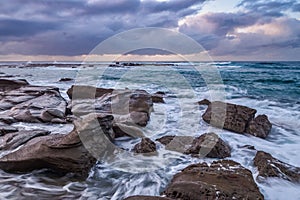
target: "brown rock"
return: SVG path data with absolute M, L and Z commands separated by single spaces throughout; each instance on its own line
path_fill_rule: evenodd
M 165 93 L 160 91 L 158 92 L 157 92 L 151 95 L 153 103 L 165 103 L 164 99 Z
M 231 155 L 231 150 L 230 146 L 221 139 L 217 134 L 213 133 L 206 133 L 194 139 L 191 145 L 185 152 L 185 154 L 190 154 L 194 156 L 198 156 L 203 157 L 205 156 L 211 158 L 223 158 L 230 157 Z
M 200 101 L 198 101 L 199 106 L 200 105 L 208 105 L 212 102 L 208 101 L 210 100 L 204 99 Z
M 193 156 L 197 156 L 204 157 L 204 156 L 212 158 L 221 158 L 230 157 L 231 155 L 231 149 L 228 144 L 225 143 L 219 136 L 214 133 L 206 133 L 196 138 L 194 138 L 190 136 L 164 136 L 156 140 L 165 145 L 167 150 L 175 151 L 186 154 L 189 154 Z
M 36 137 L 44 136 L 50 134 L 50 132 L 49 131 L 41 130 L 22 130 L 18 131 L 17 129 L 17 132 L 9 133 L 8 133 L 0 138 L 0 150 L 11 150 L 16 148 L 26 143 L 32 139 Z
M 257 137 L 266 138 L 271 130 L 272 126 L 272 125 L 268 119 L 269 118 L 265 115 L 259 115 L 250 121 L 246 130 L 246 132 Z
M 206 163 L 202 163 L 191 165 L 184 169 L 179 173 L 175 175 L 163 193 L 168 197 L 174 199 L 196 200 L 219 199 L 229 200 L 234 199 L 250 199 L 248 200 L 257 199 L 264 199 L 264 196 L 260 192 L 256 184 L 253 179 L 251 171 L 243 167 L 238 163 L 228 160 L 224 160 L 220 161 L 214 161 L 209 167 Z
M 88 86 L 72 86 L 68 91 L 69 98 L 72 98 L 72 103 L 68 107 L 74 115 L 78 116 L 82 116 L 91 113 L 107 113 L 115 115 L 115 123 L 122 123 L 140 126 L 146 126 L 149 120 L 153 105 L 152 99 L 150 94 L 143 90 L 130 90 L 126 89 L 122 90 L 105 89 L 101 88 L 96 88 Z
M 124 200 L 172 200 L 172 199 L 164 197 L 153 196 L 149 196 L 135 195 L 137 196 L 133 196 L 125 198 Z
M 208 123 L 212 125 L 217 127 L 226 129 L 234 132 L 241 133 L 245 132 L 246 130 L 247 124 L 254 118 L 256 111 L 256 110 L 248 107 L 234 104 L 221 102 L 219 101 L 214 101 L 216 102 L 211 102 L 208 106 L 207 110 L 205 112 L 202 116 L 203 120 Z
M 17 150 L 6 155 L 0 158 L 0 168 L 6 171 L 13 172 L 25 172 L 37 169 L 47 168 L 52 170 L 57 173 L 66 173 L 71 172 L 78 176 L 83 178 L 87 177 L 90 168 L 95 164 L 96 160 L 95 158 L 85 147 L 89 145 L 87 138 L 92 141 L 95 142 L 93 137 L 100 135 L 104 135 L 100 138 L 106 138 L 106 135 L 112 134 L 111 125 L 114 118 L 110 115 L 90 115 L 88 119 L 83 119 L 80 121 L 76 121 L 74 130 L 67 134 L 56 134 L 38 137 L 35 137 L 27 142 Z M 103 146 L 103 141 L 95 141 L 100 143 L 96 143 Z M 102 149 L 102 153 L 106 151 L 106 149 Z M 82 140 L 86 142 L 84 146 Z M 84 136 L 88 133 L 91 135 Z M 106 141 L 110 141 L 107 138 Z
M 13 122 L 17 121 L 28 122 L 50 122 L 57 121 L 64 122 L 65 120 L 66 102 L 59 93 L 59 89 L 54 87 L 40 86 L 35 86 L 29 85 L 27 81 L 23 80 L 10 80 L 0 79 L 0 92 L 2 93 L 0 97 L 0 110 L 5 112 L 1 112 L 0 121 L 7 122 L 8 117 L 13 118 L 9 121 Z
M 4 135 L 8 133 L 10 133 L 17 132 L 18 130 L 18 129 L 12 126 L 8 125 L 4 123 L 1 123 L 0 121 L 0 136 Z
M 260 177 L 266 177 L 264 178 L 271 177 L 276 177 L 284 179 L 293 182 L 300 182 L 300 169 L 299 167 L 295 167 L 286 163 L 283 162 L 273 157 L 268 153 L 262 151 L 258 151 L 254 159 L 254 164 L 258 169 L 259 173 L 257 178 L 259 181 Z
M 156 145 L 151 139 L 147 138 L 142 138 L 141 142 L 135 145 L 133 149 L 134 152 L 137 153 L 151 153 L 156 151 Z

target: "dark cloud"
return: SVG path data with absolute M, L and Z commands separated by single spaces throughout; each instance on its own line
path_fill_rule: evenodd
M 55 23 L 51 22 L 47 22 L 43 21 L 44 22 L 36 21 L 29 21 L 13 19 L 0 19 L 0 40 L 4 38 L 18 37 L 27 36 L 33 36 L 39 33 L 41 33 L 50 30 L 55 30 L 59 28 L 59 25 Z
M 261 0 L 257 1 L 249 0 L 244 0 L 237 6 L 242 7 L 243 7 L 251 11 L 252 12 L 259 13 L 265 16 L 278 17 L 285 15 L 284 12 L 288 10 L 293 10 L 297 9 L 297 0 L 279 0 L 267 1 Z

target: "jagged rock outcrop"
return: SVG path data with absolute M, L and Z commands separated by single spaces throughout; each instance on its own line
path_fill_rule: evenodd
M 251 171 L 243 167 L 238 163 L 233 161 L 227 160 L 221 160 L 219 161 L 215 161 L 209 166 L 205 163 L 194 164 L 189 166 L 184 169 L 179 173 L 175 175 L 163 193 L 168 197 L 177 200 L 181 199 L 190 200 L 225 199 L 223 200 L 240 199 L 247 199 L 251 200 L 254 199 L 261 200 L 265 198 L 260 192 L 256 184 L 253 179 Z
M 275 158 L 270 154 L 262 151 L 258 151 L 254 159 L 254 164 L 258 169 L 259 174 L 258 175 L 257 179 L 260 180 L 262 176 L 263 177 L 265 178 L 270 177 L 276 177 L 284 179 L 293 182 L 300 182 L 300 168 L 298 167 L 293 166 L 283 162 Z
M 7 119 L 10 118 L 10 124 L 17 121 L 38 123 L 42 122 L 63 123 L 65 122 L 65 114 L 67 103 L 60 94 L 58 88 L 52 87 L 40 86 L 36 86 L 30 85 L 27 81 L 23 80 L 12 80 L 0 79 L 0 110 L 3 111 L 0 115 L 0 121 L 7 123 Z
M 272 126 L 272 125 L 268 119 L 269 118 L 265 115 L 258 115 L 258 116 L 251 120 L 248 125 L 246 129 L 246 132 L 257 137 L 266 138 L 271 130 Z
M 267 136 L 271 130 L 272 125 L 268 119 L 267 115 L 260 115 L 255 118 L 256 110 L 245 106 L 217 101 L 211 102 L 207 100 L 203 100 L 197 103 L 203 105 L 208 105 L 208 108 L 202 116 L 203 120 L 213 126 L 231 131 L 238 133 L 248 133 L 255 136 L 263 138 L 267 137 Z
M 135 145 L 133 149 L 134 152 L 137 153 L 151 153 L 156 152 L 156 146 L 155 142 L 154 142 L 149 138 L 142 138 L 141 142 Z
M 198 137 L 194 138 L 190 136 L 165 136 L 158 139 L 156 140 L 158 141 L 166 146 L 165 149 L 180 152 L 182 153 L 200 157 L 221 158 L 230 157 L 231 155 L 231 149 L 229 145 L 220 138 L 217 134 L 213 133 L 206 133 Z
M 190 154 L 194 156 L 198 156 L 203 157 L 205 156 L 211 158 L 223 158 L 230 157 L 231 155 L 231 149 L 229 145 L 220 138 L 217 134 L 213 133 L 206 133 L 194 139 L 191 145 L 184 153 L 186 154 Z

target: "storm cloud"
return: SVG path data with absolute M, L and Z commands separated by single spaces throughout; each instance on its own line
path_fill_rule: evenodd
M 274 55 L 284 50 L 299 52 L 300 40 L 300 20 L 289 14 L 299 12 L 300 5 L 296 0 L 276 1 L 257 1 L 243 0 L 236 6 L 237 10 L 233 11 L 213 12 L 206 12 L 202 7 L 210 1 L 200 0 L 166 0 L 162 1 L 152 0 L 116 0 L 112 1 L 102 0 L 72 0 L 61 1 L 43 0 L 39 1 L 31 0 L 0 1 L 0 55 L 14 54 L 29 55 L 62 55 L 71 56 L 87 54 L 102 41 L 114 35 L 134 28 L 155 27 L 168 28 L 186 34 L 196 40 L 201 45 L 213 56 L 244 56 L 258 54 L 264 50 L 272 51 Z M 153 50 L 135 52 L 139 54 L 155 54 Z M 158 51 L 157 54 L 165 54 Z

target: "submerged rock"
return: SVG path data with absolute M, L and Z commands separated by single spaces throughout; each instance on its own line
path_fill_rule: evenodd
M 96 159 L 86 148 L 83 144 L 81 138 L 85 134 L 84 129 L 91 134 L 96 135 L 95 130 L 101 129 L 102 138 L 111 133 L 111 127 L 113 116 L 95 115 L 93 119 L 84 119 L 76 124 L 74 130 L 65 135 L 61 134 L 56 134 L 37 137 L 37 135 L 29 136 L 22 138 L 22 140 L 16 140 L 17 142 L 24 141 L 25 144 L 17 150 L 10 153 L 0 158 L 0 168 L 9 172 L 25 172 L 37 169 L 43 169 L 41 168 L 51 169 L 57 173 L 66 173 L 71 172 L 80 177 L 86 178 L 91 168 L 95 163 Z M 93 133 L 87 129 L 91 128 L 95 131 Z M 88 138 L 93 141 L 93 138 L 89 134 Z M 5 143 L 10 143 L 9 138 Z M 95 129 L 94 125 L 100 128 Z M 7 135 L 8 138 L 11 135 Z M 19 137 L 17 134 L 15 137 Z M 84 144 L 88 146 L 88 143 Z
M 7 122 L 8 117 L 11 117 L 13 122 L 19 121 L 24 122 L 29 122 L 38 123 L 42 122 L 63 123 L 65 122 L 65 114 L 67 103 L 59 93 L 59 89 L 54 87 L 41 86 L 37 86 L 29 85 L 28 81 L 22 80 L 12 80 L 0 79 L 0 90 L 1 94 L 0 99 L 0 110 L 4 111 L 0 114 L 0 121 Z
M 283 162 L 271 156 L 271 154 L 262 151 L 258 151 L 254 159 L 254 164 L 258 169 L 259 173 L 257 178 L 260 179 L 260 177 L 265 177 L 263 178 L 272 177 L 276 177 L 284 179 L 293 182 L 300 182 L 300 169 L 299 167 L 295 167 L 286 163 Z
M 194 138 L 190 136 L 165 136 L 158 139 L 156 140 L 158 141 L 166 146 L 166 149 L 169 150 L 175 151 L 194 156 L 216 158 L 221 158 L 230 157 L 231 155 L 231 150 L 230 146 L 221 139 L 217 134 L 213 133 L 206 133 L 196 138 Z
M 257 199 L 264 199 L 264 196 L 260 192 L 256 184 L 253 179 L 251 171 L 243 167 L 238 163 L 233 161 L 227 160 L 222 160 L 220 161 L 215 161 L 209 166 L 205 163 L 194 164 L 189 166 L 184 169 L 179 173 L 175 175 L 163 193 L 168 197 L 174 199 L 196 200 L 219 199 L 229 200 L 234 199 L 250 199 L 248 200 Z
M 258 116 L 251 120 L 248 125 L 246 131 L 248 133 L 257 137 L 266 138 L 271 130 L 272 126 L 272 125 L 268 119 L 269 118 L 265 115 L 258 115 Z
M 202 116 L 203 120 L 213 126 L 231 131 L 238 133 L 248 133 L 252 135 L 257 137 L 266 138 L 271 130 L 272 125 L 269 121 L 267 115 L 258 115 L 255 119 L 256 110 L 245 106 L 222 102 L 218 101 L 210 102 L 207 100 L 203 100 L 197 103 L 201 105 L 207 104 L 208 108 Z
M 137 153 L 151 153 L 156 151 L 156 146 L 155 141 L 154 143 L 151 139 L 147 138 L 142 138 L 141 142 L 135 145 L 133 149 L 134 152 Z

